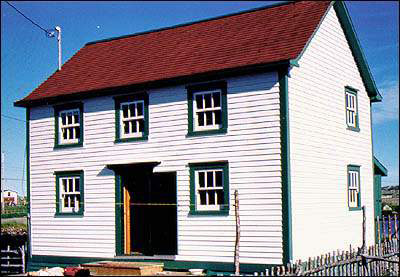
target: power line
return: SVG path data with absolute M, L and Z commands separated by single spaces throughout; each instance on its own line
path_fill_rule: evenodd
M 26 16 L 14 6 L 7 1 L 4 1 L 9 5 L 25 18 L 33 24 L 42 30 L 46 33 L 50 35 L 51 35 L 51 33 L 43 28 L 32 20 Z
M 0 179 L 5 180 L 20 181 L 24 181 L 24 182 L 27 180 L 16 178 L 2 178 Z
M 12 119 L 23 122 L 27 122 L 24 120 L 13 117 L 1 114 L 1 116 L 9 119 Z

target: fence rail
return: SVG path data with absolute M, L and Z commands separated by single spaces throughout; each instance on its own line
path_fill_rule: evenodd
M 8 244 L 7 249 L 2 249 L 0 258 L 1 268 L 0 273 L 5 274 L 12 274 L 25 273 L 25 249 L 24 245 L 23 245 L 17 249 L 12 249 Z

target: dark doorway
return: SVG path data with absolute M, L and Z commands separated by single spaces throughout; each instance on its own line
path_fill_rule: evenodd
M 129 243 L 128 248 L 131 255 L 143 255 L 147 256 L 154 255 L 173 255 L 177 253 L 177 225 L 176 172 L 150 173 L 136 171 L 124 176 L 124 186 L 128 195 L 124 200 L 124 204 L 130 207 L 124 219 L 124 224 L 129 224 L 125 230 L 130 233 L 125 235 L 125 241 Z

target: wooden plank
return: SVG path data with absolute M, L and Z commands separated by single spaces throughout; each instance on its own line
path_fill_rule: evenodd
M 124 252 L 127 256 L 131 254 L 131 230 L 130 225 L 131 227 L 130 200 L 130 195 L 128 190 L 125 185 L 123 188 L 124 198 Z

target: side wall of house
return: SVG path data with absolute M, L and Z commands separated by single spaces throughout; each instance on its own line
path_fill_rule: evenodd
M 177 171 L 178 225 L 178 261 L 194 261 L 233 262 L 235 235 L 234 206 L 230 207 L 229 216 L 189 216 L 190 195 L 189 190 L 189 163 L 225 160 L 229 161 L 230 203 L 234 203 L 234 190 L 239 189 L 241 228 L 240 261 L 244 263 L 279 264 L 282 260 L 282 220 L 281 203 L 279 87 L 276 72 L 228 78 L 228 134 L 187 138 L 187 93 L 184 85 L 149 91 L 149 140 L 144 142 L 115 143 L 115 121 L 114 102 L 112 97 L 100 97 L 84 101 L 84 145 L 80 148 L 60 149 L 54 150 L 54 112 L 52 106 L 31 108 L 30 137 L 32 232 L 32 255 L 45 255 L 85 257 L 115 257 L 115 186 L 114 173 L 105 168 L 106 164 L 154 161 L 161 161 L 160 165 L 155 168 L 156 172 Z M 83 217 L 55 217 L 56 204 L 54 171 L 84 170 L 85 211 Z
M 349 211 L 347 199 L 347 164 L 360 165 L 361 187 L 361 203 L 366 206 L 367 244 L 373 243 L 374 233 L 373 178 L 370 109 L 370 101 L 365 89 L 354 59 L 333 7 L 331 8 L 299 62 L 300 67 L 291 69 L 289 81 L 289 105 L 291 168 L 293 247 L 293 259 L 299 259 L 317 255 L 338 249 L 349 250 L 349 245 L 356 247 L 362 245 L 362 211 Z M 345 107 L 345 85 L 358 89 L 359 132 L 347 130 Z

